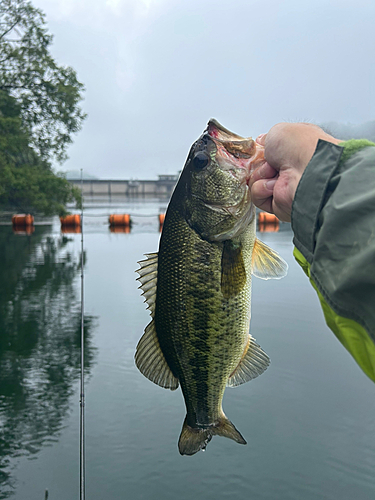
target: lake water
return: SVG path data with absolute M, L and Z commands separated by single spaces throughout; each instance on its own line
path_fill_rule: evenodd
M 149 318 L 136 281 L 137 262 L 145 253 L 157 250 L 159 235 L 157 213 L 165 211 L 166 201 L 101 204 L 92 200 L 85 214 L 84 235 L 85 261 L 86 405 L 86 500 L 120 499 L 207 500 L 242 498 L 269 500 L 282 499 L 373 500 L 375 496 L 375 385 L 364 375 L 325 324 L 316 294 L 292 256 L 292 233 L 287 225 L 281 231 L 260 234 L 261 239 L 280 253 L 290 266 L 288 276 L 282 280 L 253 280 L 251 333 L 271 358 L 271 365 L 262 376 L 240 387 L 226 390 L 223 406 L 226 413 L 247 440 L 247 447 L 215 436 L 204 452 L 190 457 L 178 455 L 177 443 L 185 413 L 181 392 L 165 390 L 151 383 L 138 372 L 133 361 L 135 347 Z M 51 225 L 38 225 L 31 236 L 13 234 L 11 226 L 0 226 L 0 465 L 1 499 L 43 500 L 45 489 L 49 490 L 49 500 L 73 500 L 79 496 L 80 234 L 62 234 L 57 218 Z M 113 211 L 134 213 L 134 224 L 130 233 L 110 233 L 106 215 Z

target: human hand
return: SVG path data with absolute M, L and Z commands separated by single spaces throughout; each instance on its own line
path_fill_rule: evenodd
M 256 139 L 257 143 L 264 147 L 265 162 L 253 171 L 250 177 L 249 184 L 253 203 L 259 208 L 276 215 L 280 220 L 290 222 L 291 216 L 292 204 L 298 184 L 304 171 L 315 151 L 319 138 L 337 144 L 341 141 L 324 132 L 321 128 L 315 125 L 306 123 L 279 123 L 270 129 L 267 134 L 262 134 Z

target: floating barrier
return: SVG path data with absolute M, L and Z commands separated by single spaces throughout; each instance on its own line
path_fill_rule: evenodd
M 34 222 L 34 218 L 32 215 L 28 214 L 16 214 L 12 216 L 12 221 L 13 227 L 17 227 L 21 226 L 25 227 L 32 226 Z
M 131 219 L 129 214 L 111 214 L 109 217 L 109 223 L 111 227 L 115 227 L 119 226 L 126 227 L 130 228 L 132 223 Z M 119 231 L 122 232 L 124 231 Z
M 124 226 L 117 225 L 119 226 L 110 226 L 110 228 L 109 228 L 111 233 L 122 233 L 129 234 L 131 230 L 130 226 L 128 225 L 129 226 L 122 225 Z
M 259 232 L 278 232 L 279 230 L 279 223 L 270 223 L 268 224 L 259 224 L 258 227 Z
M 64 217 L 60 217 L 61 226 L 62 230 L 70 227 L 80 227 L 81 225 L 81 216 L 78 214 L 71 214 L 73 215 L 68 215 Z M 81 232 L 79 231 L 64 231 L 67 232 Z
M 258 216 L 258 223 L 261 224 L 268 224 L 273 223 L 271 224 L 279 223 L 279 219 L 273 214 L 272 214 L 265 212 L 260 212 Z
M 29 235 L 33 234 L 35 230 L 35 226 L 31 225 L 27 225 L 25 226 L 13 226 L 13 233 L 17 235 Z
M 165 214 L 161 213 L 163 214 L 159 214 L 159 231 L 161 231 L 163 227 L 165 218 Z
M 34 222 L 34 217 L 29 214 L 16 214 L 12 216 L 13 233 L 19 235 L 31 235 L 35 231 Z
M 258 228 L 260 232 L 278 232 L 279 230 L 279 219 L 273 214 L 272 214 L 265 212 L 260 212 L 258 216 Z
M 81 226 L 79 225 L 62 225 L 61 228 L 61 233 L 81 233 Z

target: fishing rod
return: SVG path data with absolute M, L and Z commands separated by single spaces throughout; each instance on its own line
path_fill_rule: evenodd
M 83 226 L 83 169 L 81 169 L 81 264 L 81 335 L 81 339 L 80 388 L 80 482 L 80 500 L 85 500 L 85 399 L 84 376 L 84 273 L 83 269 L 84 265 Z

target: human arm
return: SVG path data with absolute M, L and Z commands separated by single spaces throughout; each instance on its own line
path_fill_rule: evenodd
M 310 162 L 297 156 L 301 170 L 297 170 L 293 161 L 281 158 L 278 163 L 267 152 L 267 137 L 262 136 L 260 140 L 266 139 L 266 159 L 276 167 L 273 173 L 268 163 L 258 168 L 251 182 L 253 200 L 264 209 L 266 206 L 283 220 L 291 220 L 294 234 L 295 256 L 309 278 L 319 297 L 327 324 L 369 377 L 375 381 L 375 174 L 375 144 L 363 140 L 359 141 L 335 142 L 318 138 Z M 297 186 L 284 175 L 292 167 L 298 180 Z M 268 190 L 265 182 L 274 180 L 272 189 Z

